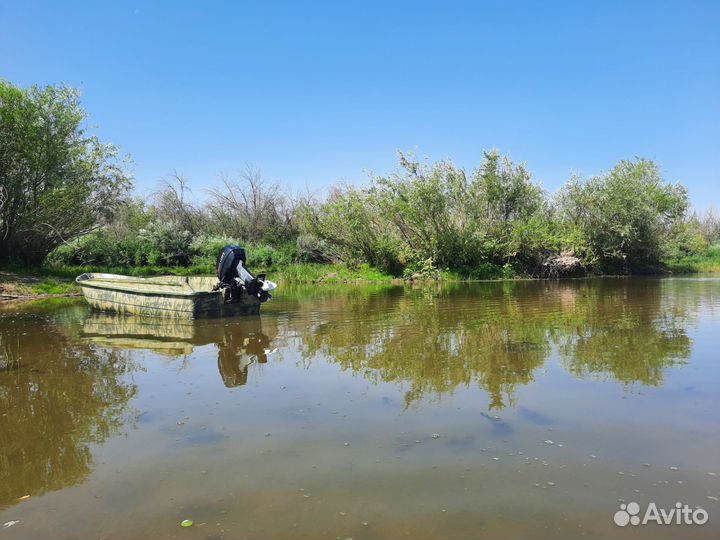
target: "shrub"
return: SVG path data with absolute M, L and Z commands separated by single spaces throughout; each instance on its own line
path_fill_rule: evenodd
M 202 235 L 193 239 L 191 246 L 193 254 L 192 265 L 197 265 L 205 267 L 214 267 L 223 248 L 228 245 L 243 245 L 236 239 L 217 236 L 206 236 Z
M 298 235 L 296 241 L 297 255 L 299 262 L 314 263 L 328 263 L 332 262 L 332 258 L 329 254 L 330 251 L 325 241 L 310 234 L 305 233 Z
M 165 222 L 155 221 L 147 227 L 140 230 L 138 236 L 141 247 L 147 254 L 147 260 L 149 264 L 154 265 L 158 264 L 168 266 L 188 266 L 193 255 L 192 242 L 192 236 L 189 231 L 180 229 L 177 223 L 172 221 Z
M 16 259 L 38 266 L 55 247 L 88 233 L 100 224 L 109 222 L 131 187 L 131 179 L 125 163 L 119 158 L 117 148 L 88 135 L 82 126 L 88 116 L 79 103 L 79 91 L 65 86 L 32 87 L 24 90 L 0 79 L 0 260 Z
M 667 240 L 663 246 L 663 254 L 664 258 L 677 259 L 690 256 L 705 255 L 708 251 L 709 247 L 708 242 L 701 230 L 701 225 L 697 219 L 691 219 L 687 221 L 678 221 L 669 232 Z
M 571 227 L 577 227 L 581 232 L 600 269 L 606 272 L 627 272 L 658 265 L 663 252 L 663 246 L 673 226 L 684 217 L 688 205 L 686 189 L 678 184 L 669 184 L 664 181 L 657 166 L 651 161 L 639 159 L 634 161 L 622 161 L 607 174 L 587 180 L 576 178 L 564 187 L 558 198 L 558 203 L 564 218 Z
M 412 275 L 426 260 L 432 260 L 440 267 L 472 273 L 472 268 L 481 267 L 480 273 L 487 274 L 486 262 L 499 268 L 510 259 L 520 259 L 519 264 L 536 264 L 540 249 L 532 242 L 532 228 L 543 220 L 547 221 L 548 204 L 545 194 L 540 187 L 532 183 L 529 171 L 494 152 L 485 153 L 483 165 L 474 172 L 470 182 L 464 171 L 447 161 L 430 165 L 417 162 L 410 156 L 400 154 L 401 170 L 394 175 L 374 179 L 370 189 L 336 188 L 326 203 L 313 208 L 305 208 L 305 233 L 322 240 L 331 256 L 349 264 L 364 261 L 394 275 Z

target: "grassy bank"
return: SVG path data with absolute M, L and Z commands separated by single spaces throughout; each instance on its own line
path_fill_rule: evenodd
M 160 275 L 214 275 L 214 266 L 167 267 L 155 266 L 129 267 L 70 266 L 34 268 L 30 267 L 9 265 L 0 267 L 0 299 L 34 297 L 49 295 L 67 295 L 80 293 L 80 287 L 73 281 L 78 275 L 88 272 L 112 273 L 145 277 Z M 252 269 L 256 273 L 265 272 L 271 280 L 284 284 L 297 284 L 320 283 L 335 284 L 363 282 L 391 282 L 393 277 L 367 265 L 351 268 L 341 264 L 308 264 L 290 264 L 280 268 L 262 268 Z
M 664 265 L 673 273 L 693 273 L 716 272 L 720 272 L 720 245 L 716 245 L 709 248 L 705 256 L 689 256 L 677 259 L 667 260 Z
M 269 279 L 283 283 L 315 283 L 319 282 L 338 283 L 356 281 L 391 281 L 393 277 L 367 265 L 361 265 L 356 268 L 350 268 L 346 265 L 340 264 L 295 263 L 274 267 L 251 267 L 254 274 L 266 273 Z M 176 275 L 215 275 L 215 269 L 213 265 L 196 265 L 187 267 L 179 266 L 169 267 L 159 266 L 124 267 L 77 266 L 44 267 L 39 271 L 48 277 L 60 279 L 73 279 L 80 274 L 87 272 L 96 272 L 121 274 L 137 276 Z
M 157 266 L 123 267 L 81 266 L 46 266 L 38 268 L 22 266 L 5 265 L 0 268 L 0 299 L 80 294 L 80 288 L 74 281 L 75 277 L 85 272 L 100 272 L 138 276 L 175 275 L 213 275 L 215 270 L 212 265 L 177 266 L 173 267 Z M 313 284 L 371 283 L 392 282 L 396 277 L 365 264 L 352 268 L 342 264 L 297 263 L 265 268 L 252 268 L 255 273 L 266 273 L 268 278 L 281 284 Z M 671 274 L 683 274 L 720 272 L 720 246 L 713 246 L 705 256 L 694 256 L 664 261 L 664 266 Z M 528 277 L 505 269 L 489 268 L 484 272 L 475 272 L 471 275 L 463 275 L 457 272 L 447 270 L 432 274 L 415 274 L 415 279 L 441 279 L 445 281 L 465 281 L 483 279 L 493 279 L 498 280 Z
M 0 299 L 27 298 L 32 298 L 46 296 L 56 296 L 77 294 L 81 291 L 71 278 L 63 276 L 57 276 L 44 270 L 11 267 L 0 269 Z

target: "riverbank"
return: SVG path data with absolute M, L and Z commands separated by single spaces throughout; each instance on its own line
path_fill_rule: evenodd
M 71 266 L 35 268 L 13 265 L 0 267 L 0 300 L 81 295 L 80 287 L 74 281 L 75 277 L 85 272 L 97 272 L 123 274 L 137 276 L 174 275 L 204 275 L 213 274 L 215 269 L 210 266 L 170 267 L 154 266 L 122 267 Z M 284 284 L 388 283 L 403 280 L 365 264 L 354 268 L 341 264 L 330 264 L 298 263 L 276 268 L 263 268 L 253 269 L 258 273 L 265 272 L 274 281 Z M 669 274 L 720 273 L 720 252 L 711 251 L 707 256 L 697 256 L 665 261 L 663 266 Z M 415 280 L 473 281 L 453 271 L 442 271 L 438 274 L 429 275 L 419 274 L 411 277 Z M 516 275 L 509 273 L 501 276 L 488 275 L 486 279 L 495 280 L 527 278 L 528 276 Z
M 36 268 L 12 265 L 0 267 L 0 300 L 6 300 L 60 296 L 81 295 L 80 287 L 74 281 L 77 276 L 83 273 L 93 272 L 121 274 L 145 277 L 160 275 L 214 275 L 214 267 L 163 267 L 157 266 L 123 267 L 72 266 Z M 281 268 L 253 269 L 256 273 L 266 273 L 274 281 L 284 284 L 300 284 L 323 283 L 329 284 L 391 282 L 397 278 L 366 265 L 351 268 L 341 264 L 292 264 Z M 457 276 L 453 276 L 448 273 L 443 279 L 457 280 Z
M 717 245 L 708 250 L 708 254 L 704 256 L 690 256 L 678 259 L 665 261 L 664 265 L 670 272 L 675 274 L 690 273 L 720 272 L 720 249 Z
M 55 276 L 33 269 L 25 269 L 21 271 L 0 269 L 0 300 L 28 299 L 50 297 L 80 295 L 80 289 L 75 283 L 73 279 L 62 276 Z

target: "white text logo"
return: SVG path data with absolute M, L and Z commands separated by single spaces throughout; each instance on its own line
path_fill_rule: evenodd
M 630 525 L 635 526 L 650 523 L 661 525 L 702 525 L 708 522 L 709 517 L 707 511 L 701 508 L 692 509 L 689 505 L 677 502 L 674 507 L 669 510 L 662 508 L 658 508 L 654 502 L 649 503 L 642 517 L 640 505 L 634 502 L 620 504 L 620 509 L 615 513 L 613 518 L 616 525 L 623 527 Z

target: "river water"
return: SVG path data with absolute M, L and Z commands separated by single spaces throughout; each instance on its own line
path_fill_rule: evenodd
M 0 538 L 603 538 L 714 538 L 720 530 L 720 278 L 609 278 L 601 279 L 451 284 L 416 287 L 386 285 L 283 288 L 257 318 L 184 322 L 119 317 L 90 311 L 81 299 L 0 305 L 0 527 Z M 613 515 L 628 502 L 670 509 L 678 502 L 707 511 L 710 520 L 703 525 L 614 525 Z M 179 526 L 185 518 L 194 521 L 192 528 Z

